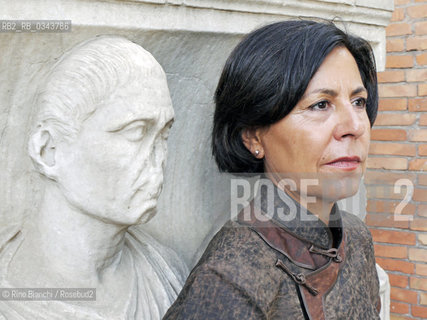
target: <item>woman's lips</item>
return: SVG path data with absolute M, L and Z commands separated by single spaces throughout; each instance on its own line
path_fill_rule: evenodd
M 360 166 L 361 162 L 360 158 L 356 156 L 351 156 L 353 157 L 344 157 L 338 158 L 332 161 L 327 163 L 326 165 L 332 167 L 347 171 L 355 170 L 356 169 Z

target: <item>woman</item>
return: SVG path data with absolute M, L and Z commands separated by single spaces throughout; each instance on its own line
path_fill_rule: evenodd
M 213 131 L 213 153 L 221 171 L 236 173 L 262 173 L 274 187 L 272 192 L 265 180 L 251 205 L 240 213 L 236 221 L 230 221 L 218 232 L 193 270 L 177 300 L 163 319 L 378 319 L 380 303 L 372 242 L 369 231 L 356 216 L 342 211 L 335 205 L 336 201 L 355 194 L 366 166 L 371 128 L 376 116 L 378 100 L 375 64 L 371 48 L 366 41 L 342 32 L 332 24 L 300 20 L 275 23 L 252 32 L 238 45 L 226 62 L 215 96 L 216 106 Z

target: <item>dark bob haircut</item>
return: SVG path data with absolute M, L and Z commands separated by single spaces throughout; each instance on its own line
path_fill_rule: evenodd
M 273 23 L 251 32 L 238 44 L 227 60 L 215 93 L 215 110 L 212 137 L 212 151 L 220 171 L 235 173 L 259 173 L 264 171 L 262 159 L 256 159 L 244 146 L 241 135 L 244 129 L 267 127 L 279 121 L 291 112 L 303 95 L 310 81 L 328 54 L 336 47 L 346 47 L 353 56 L 357 64 L 364 85 L 368 93 L 366 110 L 372 127 L 376 117 L 378 106 L 378 93 L 375 63 L 372 49 L 368 42 L 360 38 L 347 34 L 339 29 L 332 23 L 322 23 L 304 20 Z

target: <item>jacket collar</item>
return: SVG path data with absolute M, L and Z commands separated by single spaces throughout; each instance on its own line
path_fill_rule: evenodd
M 308 210 L 302 206 L 285 192 L 275 186 L 271 188 L 266 188 L 261 186 L 253 201 L 253 205 L 271 219 L 278 225 L 302 241 L 310 243 L 319 248 L 326 249 L 333 247 L 337 248 L 341 242 L 343 235 L 341 213 L 336 203 L 331 210 L 329 226 L 327 225 Z

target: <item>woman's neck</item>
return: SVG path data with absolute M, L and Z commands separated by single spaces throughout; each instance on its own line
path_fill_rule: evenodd
M 330 224 L 329 223 L 330 215 L 332 208 L 334 204 L 333 202 L 322 201 L 317 197 L 307 195 L 303 195 L 303 194 L 296 191 L 292 191 L 288 188 L 285 188 L 285 192 L 296 201 L 300 204 L 300 206 L 305 208 L 313 214 L 326 225 Z
M 329 225 L 330 215 L 334 202 L 325 200 L 323 198 L 302 193 L 296 188 L 291 188 L 287 185 L 281 185 L 279 182 L 277 177 L 267 172 L 265 176 L 273 182 L 275 186 L 283 191 L 293 199 L 300 204 L 301 207 L 306 209 L 313 214 L 320 220 L 327 225 Z M 293 191 L 292 189 L 297 189 Z

